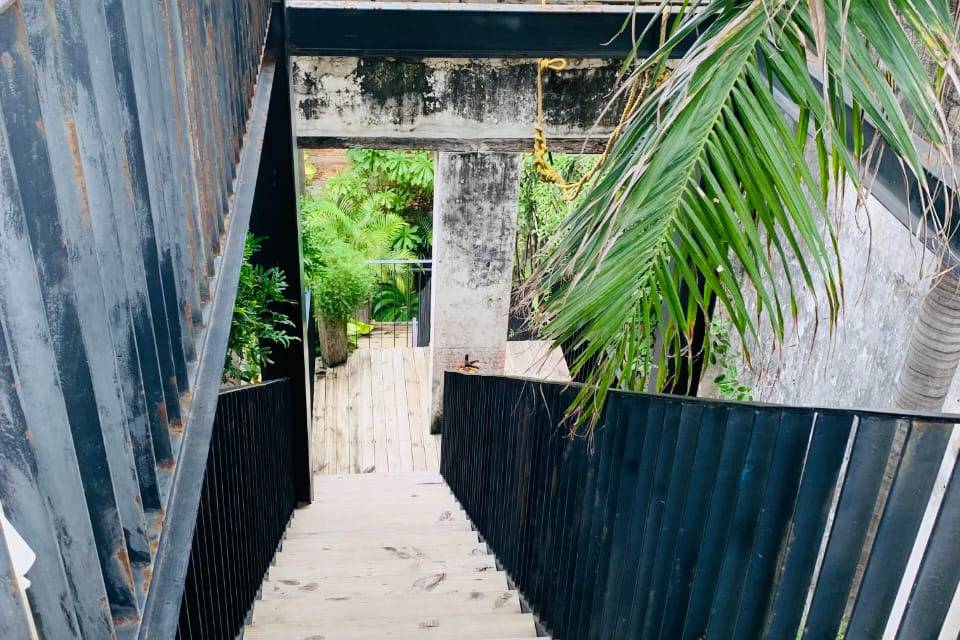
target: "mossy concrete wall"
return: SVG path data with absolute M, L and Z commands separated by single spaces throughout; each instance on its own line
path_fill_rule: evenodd
M 417 59 L 297 56 L 291 62 L 298 138 L 303 147 L 363 146 L 376 148 L 397 147 L 468 151 L 530 151 L 536 111 L 536 59 Z M 607 110 L 614 95 L 620 62 L 613 60 L 570 60 L 566 70 L 544 72 L 544 115 L 547 133 L 554 148 L 579 151 L 587 141 L 589 150 L 597 150 L 619 118 L 618 100 Z

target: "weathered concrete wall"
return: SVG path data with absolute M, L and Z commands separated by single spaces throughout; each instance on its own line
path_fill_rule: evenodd
M 856 209 L 851 188 L 842 210 L 838 236 L 846 295 L 845 305 L 838 325 L 830 336 L 827 310 L 816 309 L 811 295 L 798 294 L 799 313 L 795 329 L 789 330 L 782 349 L 771 352 L 772 335 L 767 324 L 762 327 L 760 344 L 752 346 L 753 372 L 742 366 L 741 381 L 753 387 L 754 400 L 778 403 L 878 409 L 892 409 L 896 380 L 922 299 L 929 287 L 929 277 L 935 267 L 932 254 L 876 199 L 870 198 L 864 207 Z M 701 396 L 717 396 L 712 381 L 717 372 L 711 369 L 705 375 Z
M 462 151 L 477 150 L 528 151 L 531 147 L 536 110 L 536 59 L 413 59 L 300 56 L 292 58 L 293 87 L 297 121 L 297 134 L 303 147 L 355 146 L 425 148 Z M 544 93 L 544 117 L 552 147 L 580 150 L 586 137 L 595 136 L 591 151 L 603 143 L 603 136 L 615 125 L 620 113 L 617 108 L 604 112 L 612 94 L 620 61 L 596 60 L 571 60 L 567 69 L 560 72 L 545 72 Z M 594 127 L 601 115 L 601 126 Z
M 520 154 L 439 153 L 436 167 L 434 201 L 430 363 L 432 417 L 437 418 L 441 409 L 443 370 L 459 368 L 468 358 L 481 372 L 498 373 L 504 370 L 521 163 Z

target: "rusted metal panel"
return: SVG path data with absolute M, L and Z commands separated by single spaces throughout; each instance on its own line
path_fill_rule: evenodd
M 57 603 L 45 606 L 32 603 L 37 628 L 57 629 L 96 637 L 111 632 L 110 610 L 103 593 L 101 567 L 97 560 L 97 549 L 70 429 L 64 394 L 60 387 L 52 341 L 25 222 L 25 205 L 18 193 L 21 185 L 11 162 L 0 165 L 0 301 L 0 325 L 3 337 L 0 353 L 8 356 L 0 366 L 4 404 L 10 419 L 0 423 L 4 445 L 0 450 L 1 499 L 11 507 L 10 520 L 39 551 L 48 551 L 47 562 L 62 558 L 63 568 L 74 576 L 69 593 L 73 611 L 63 611 Z M 27 37 L 19 17 L 9 11 L 0 15 L 0 41 L 13 45 L 0 53 L 4 81 L 22 69 Z M 5 117 L 0 125 L 0 155 L 11 158 L 14 148 L 8 141 L 8 122 Z M 18 86 L 3 81 L 2 103 L 17 95 Z M 60 591 L 55 575 L 45 584 L 54 595 Z M 44 526 L 41 517 L 48 507 L 57 517 Z M 32 477 L 26 470 L 31 457 L 35 459 L 36 470 Z M 50 533 L 57 539 L 58 546 L 43 546 Z M 32 490 L 15 482 L 18 474 Z
M 27 601 L 41 637 L 129 637 L 137 633 L 150 592 L 158 547 L 163 538 L 185 427 L 192 419 L 192 400 L 218 388 L 219 370 L 198 374 L 201 355 L 212 344 L 220 350 L 206 359 L 222 363 L 225 338 L 207 341 L 210 307 L 235 187 L 236 169 L 244 144 L 270 10 L 271 0 L 161 0 L 150 4 L 135 0 L 25 0 L 0 4 L 0 368 L 0 497 L 11 520 L 38 554 Z M 229 328 L 228 313 L 219 318 L 221 333 Z
M 71 637 L 80 631 L 72 598 L 49 516 L 46 508 L 36 508 L 44 503 L 37 476 L 38 464 L 30 445 L 25 418 L 14 383 L 15 378 L 3 332 L 0 332 L 0 480 L 6 488 L 4 498 L 4 511 L 19 533 L 30 541 L 31 548 L 39 556 L 36 566 L 31 568 L 31 576 L 44 585 L 44 589 L 32 593 L 32 608 L 37 619 L 37 626 L 51 637 Z M 0 631 L 6 614 L 0 610 Z M 4 637 L 22 637 L 14 635 L 0 633 Z M 0 554 L 6 553 L 0 543 Z
M 208 385 L 198 389 L 191 399 L 190 410 L 192 416 L 209 416 L 210 420 L 197 420 L 193 431 L 186 433 L 170 500 L 171 510 L 158 550 L 154 588 L 149 595 L 141 632 L 143 638 L 167 637 L 175 630 L 179 617 L 181 589 L 187 570 L 189 557 L 183 552 L 190 544 L 194 531 L 217 402 L 217 388 Z M 213 297 L 211 315 L 219 317 L 232 314 L 242 251 L 253 206 L 268 110 L 277 62 L 266 59 L 261 69 L 256 98 L 251 110 L 250 129 L 238 167 L 238 187 L 224 246 L 224 260 L 219 276 L 213 284 L 215 292 Z M 222 324 L 210 324 L 207 340 L 215 345 L 206 350 L 198 365 L 200 378 L 219 377 L 230 327 Z

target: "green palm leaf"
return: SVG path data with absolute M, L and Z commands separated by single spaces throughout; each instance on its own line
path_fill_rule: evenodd
M 943 0 L 896 0 L 888 4 L 867 0 L 756 0 L 699 2 L 673 18 L 663 46 L 647 60 L 633 64 L 630 77 L 662 73 L 676 44 L 696 29 L 702 30 L 693 47 L 677 62 L 668 80 L 644 98 L 590 189 L 573 210 L 535 278 L 534 296 L 540 298 L 544 331 L 557 343 L 576 341 L 582 349 L 571 370 L 585 373 L 588 382 L 571 407 L 578 424 L 597 420 L 610 387 L 643 389 L 652 375 L 661 389 L 689 352 L 695 321 L 719 303 L 745 346 L 758 337 L 759 322 L 768 325 L 779 342 L 797 311 L 796 297 L 810 294 L 833 326 L 843 304 L 842 276 L 827 196 L 849 180 L 863 193 L 864 145 L 846 145 L 862 136 L 860 117 L 867 119 L 910 171 L 922 178 L 922 164 L 914 139 L 914 127 L 936 146 L 949 139 L 936 91 L 909 36 L 920 42 L 927 56 L 945 65 L 954 50 L 950 11 Z M 782 92 L 800 114 L 799 124 L 789 120 L 777 99 Z M 814 141 L 816 172 L 807 161 L 808 134 Z M 758 306 L 753 312 L 744 297 L 752 289 Z M 786 285 L 777 285 L 776 270 L 786 270 Z M 847 115 L 846 99 L 853 102 L 855 118 Z M 916 118 L 912 127 L 905 110 Z M 815 80 L 818 65 L 823 82 Z

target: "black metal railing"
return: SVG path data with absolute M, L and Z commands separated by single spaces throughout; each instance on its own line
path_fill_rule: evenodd
M 375 285 L 371 298 L 355 311 L 355 321 L 350 329 L 350 340 L 356 342 L 356 348 L 377 350 L 402 347 L 425 346 L 429 345 L 429 286 L 432 273 L 432 260 L 372 260 L 367 262 L 375 274 Z
M 431 272 L 426 274 L 425 280 L 419 294 L 419 306 L 417 314 L 417 321 L 415 334 L 413 342 L 413 346 L 418 347 L 426 347 L 430 346 L 431 330 L 432 284 L 432 264 L 431 267 Z
M 220 392 L 185 585 L 180 607 L 177 638 L 235 638 L 242 627 L 296 504 L 294 473 L 290 380 L 284 379 L 261 384 L 234 388 Z
M 960 434 L 952 419 L 746 404 L 615 392 L 610 395 L 604 415 L 591 437 L 572 436 L 560 422 L 577 388 L 527 380 L 446 373 L 444 393 L 442 473 L 477 528 L 535 612 L 555 639 L 690 638 L 937 638 L 945 627 L 956 638 L 960 603 L 960 547 L 954 539 L 960 523 L 960 465 L 956 465 Z

